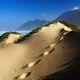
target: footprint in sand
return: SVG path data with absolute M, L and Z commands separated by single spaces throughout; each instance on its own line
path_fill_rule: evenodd
M 49 54 L 55 50 L 54 47 L 53 49 L 49 51 Z
M 24 73 L 20 75 L 18 75 L 18 76 L 13 79 L 15 80 L 19 80 L 17 79 L 22 80 L 23 80 L 31 75 L 31 72 L 27 72 L 29 73 Z
M 22 80 L 28 77 L 29 75 L 30 77 L 31 72 L 27 72 L 29 73 L 24 73 L 19 76 L 19 79 Z
M 60 39 L 61 42 L 64 38 L 63 35 Z
M 29 68 L 37 64 L 42 60 L 40 58 L 38 61 L 29 63 L 28 66 Z
M 31 68 L 32 67 L 37 64 L 42 60 L 40 58 L 39 60 L 32 62 L 28 64 L 25 64 L 24 67 L 23 65 L 21 69 Z
M 57 43 L 54 43 L 50 45 L 50 48 L 54 47 L 56 44 Z
M 44 54 L 44 56 L 49 54 L 49 51 L 45 51 Z

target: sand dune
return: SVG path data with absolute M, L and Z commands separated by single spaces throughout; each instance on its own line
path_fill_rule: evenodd
M 16 41 L 23 36 L 23 35 L 17 32 L 7 32 L 3 34 L 0 36 L 0 47 L 3 46 L 3 47 L 9 44 L 15 43 L 15 41 Z
M 80 33 L 78 32 L 72 31 L 72 29 L 59 22 L 55 23 L 53 23 L 48 26 L 44 26 L 36 33 L 32 34 L 29 38 L 24 38 L 26 39 L 18 43 L 12 44 L 10 44 L 3 48 L 0 48 L 0 80 L 45 80 L 43 79 L 49 80 L 45 78 L 48 77 L 49 79 L 49 75 L 53 75 L 57 72 L 67 69 L 69 67 L 71 67 L 72 63 L 72 61 L 70 65 L 67 65 L 68 63 L 69 62 L 75 58 L 77 58 L 74 56 L 79 54 L 80 42 L 80 37 L 79 39 Z M 7 40 L 9 41 L 8 42 L 12 40 L 13 42 L 13 39 L 11 38 Z M 50 79 L 51 80 L 55 79 L 54 78 Z M 66 33 L 65 35 L 63 34 Z

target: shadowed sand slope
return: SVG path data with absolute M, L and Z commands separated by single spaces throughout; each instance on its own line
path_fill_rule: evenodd
M 26 74 L 27 73 L 29 72 L 31 73 L 28 77 L 27 76 L 25 80 L 75 80 L 73 79 L 78 80 L 77 78 L 79 78 L 80 80 L 80 67 L 79 69 L 80 65 L 79 61 L 80 59 L 80 33 L 78 32 L 71 32 L 67 34 L 62 41 L 58 43 L 55 47 L 47 49 L 45 50 L 49 53 L 47 55 L 39 56 L 37 60 L 34 61 L 39 61 L 36 65 L 32 66 L 32 69 L 31 70 L 27 70 Z M 45 54 L 45 51 L 44 52 Z
M 33 33 L 29 38 L 26 38 L 20 42 L 19 43 L 7 45 L 6 47 L 2 48 L 0 48 L 0 80 L 65 80 L 65 77 L 67 77 L 71 70 L 78 76 L 80 75 L 76 72 L 78 71 L 79 73 L 79 63 L 80 41 L 80 32 L 78 32 L 72 31 L 72 29 L 59 22 L 57 23 L 48 25 L 50 26 L 48 27 L 45 26 L 40 29 L 37 33 Z M 72 73 L 71 73 L 69 77 L 72 79 Z M 67 80 L 69 80 L 68 78 Z
M 57 56 L 59 56 L 57 57 L 59 58 L 55 57 L 55 55 L 53 55 L 53 59 L 54 57 L 57 59 L 55 60 L 60 59 L 59 62 L 58 60 L 59 65 L 57 69 L 58 71 L 54 72 L 47 76 L 46 76 L 44 80 L 80 80 L 80 33 L 78 32 L 70 32 L 70 33 L 66 35 L 66 36 L 62 42 L 62 43 L 59 44 L 59 46 L 57 46 L 56 50 L 58 49 L 60 51 Z M 60 61 L 64 63 L 59 63 Z M 53 63 L 54 65 L 57 63 Z M 61 70 L 58 70 L 59 69 L 61 68 Z M 57 52 L 59 51 L 55 51 Z

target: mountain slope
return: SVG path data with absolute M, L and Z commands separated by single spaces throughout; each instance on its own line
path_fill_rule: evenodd
M 59 16 L 56 20 L 62 20 L 73 24 L 77 26 L 80 26 L 80 9 L 76 9 L 78 10 L 73 10 L 65 12 Z
M 38 27 L 39 26 L 40 26 L 48 22 L 49 21 L 45 20 L 36 19 L 32 21 L 28 21 L 26 22 L 17 29 L 20 30 L 31 30 Z

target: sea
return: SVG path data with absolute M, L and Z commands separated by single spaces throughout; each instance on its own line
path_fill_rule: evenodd
M 30 31 L 31 30 L 25 31 L 27 30 L 22 30 L 20 31 L 0 31 L 0 36 L 5 33 L 8 32 L 16 32 L 20 33 L 24 35 L 28 34 Z

